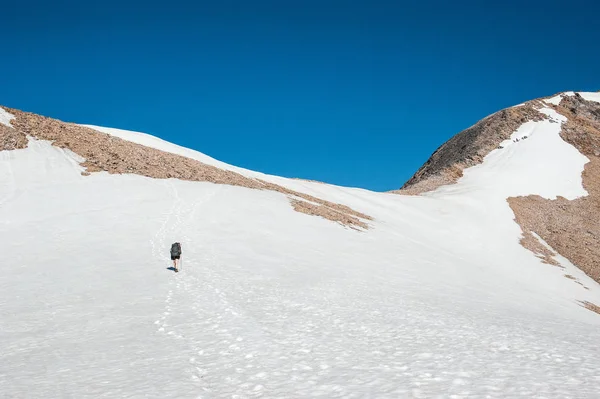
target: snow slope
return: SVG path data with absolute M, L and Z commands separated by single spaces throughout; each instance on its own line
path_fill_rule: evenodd
M 590 101 L 600 102 L 600 92 L 583 92 L 579 93 L 585 100 Z
M 10 121 L 15 118 L 14 117 L 14 116 L 2 108 L 0 106 L 0 124 L 10 127 L 11 127 Z
M 600 302 L 600 287 L 563 258 L 558 259 L 566 269 L 546 265 L 518 244 L 520 233 L 505 197 L 535 193 L 551 199 L 558 195 L 570 198 L 586 195 L 580 178 L 586 159 L 558 136 L 561 116 L 546 108 L 553 121 L 527 122 L 501 148 L 490 153 L 481 165 L 466 170 L 459 183 L 416 198 L 269 176 L 269 180 L 299 191 L 344 204 L 375 217 L 370 230 L 362 234 L 325 220 L 294 212 L 283 194 L 222 185 L 99 173 L 83 178 L 78 156 L 42 141 L 31 140 L 27 149 L 0 152 L 0 250 L 9 264 L 0 269 L 0 397 L 50 398 L 123 397 L 147 398 L 354 397 L 514 397 L 595 398 L 600 390 L 600 316 L 580 306 L 578 301 Z M 177 152 L 216 165 L 208 157 L 146 135 L 106 130 L 128 140 Z M 183 269 L 178 275 L 169 270 L 168 248 L 173 241 L 183 242 Z M 571 273 L 589 290 L 563 277 Z

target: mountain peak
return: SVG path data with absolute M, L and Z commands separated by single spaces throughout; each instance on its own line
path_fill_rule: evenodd
M 400 194 L 417 195 L 435 191 L 448 185 L 456 184 L 467 169 L 482 164 L 487 156 L 505 157 L 504 164 L 508 166 L 515 153 L 504 147 L 529 139 L 527 133 L 519 133 L 519 129 L 527 124 L 534 126 L 543 122 L 557 124 L 562 141 L 571 145 L 573 150 L 585 156 L 585 167 L 581 175 L 582 184 L 586 191 L 580 197 L 568 199 L 562 196 L 545 198 L 539 194 L 525 195 L 514 193 L 507 198 L 523 231 L 521 243 L 548 263 L 557 264 L 553 257 L 559 254 L 567 258 L 600 283 L 600 227 L 596 221 L 596 215 L 600 201 L 600 140 L 600 94 L 593 92 L 574 92 L 570 91 L 531 101 L 505 109 L 489 116 L 453 137 L 437 149 L 423 166 L 396 193 Z M 532 147 L 530 162 L 523 165 L 523 173 L 527 169 L 548 167 L 552 164 L 569 166 L 568 161 L 560 156 L 545 163 L 533 155 L 547 150 L 542 146 Z M 538 143 L 543 143 L 544 137 L 552 138 L 541 128 Z M 535 182 L 526 181 L 532 189 Z M 489 180 L 495 179 L 494 173 L 490 173 Z M 547 243 L 554 249 L 549 251 Z M 557 116 L 552 117 L 550 112 L 554 112 Z

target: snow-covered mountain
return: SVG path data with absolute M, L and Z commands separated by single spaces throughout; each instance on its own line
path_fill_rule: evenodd
M 0 108 L 0 251 L 5 255 L 0 277 L 0 397 L 46 398 L 125 397 L 167 398 L 442 397 L 515 397 L 596 398 L 600 390 L 600 333 L 598 260 L 598 157 L 600 153 L 600 93 L 567 93 L 519 105 L 490 116 L 444 144 L 398 193 L 382 193 L 267 175 L 224 164 L 205 155 L 142 133 L 67 123 L 7 108 Z M 182 271 L 177 274 L 168 269 L 170 243 L 183 243 Z

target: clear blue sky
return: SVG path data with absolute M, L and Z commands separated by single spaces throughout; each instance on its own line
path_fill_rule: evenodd
M 202 152 L 229 163 L 263 172 L 385 191 L 400 187 L 442 142 L 490 113 L 526 100 L 568 90 L 596 91 L 600 89 L 600 4 L 596 1 L 410 1 L 260 1 L 145 1 L 54 2 L 33 0 L 2 2 L 0 58 L 0 104 L 65 120 L 147 132 Z

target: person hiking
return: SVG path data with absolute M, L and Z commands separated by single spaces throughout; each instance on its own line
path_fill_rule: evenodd
M 182 253 L 181 244 L 177 242 L 172 244 L 170 252 L 171 256 L 171 260 L 173 261 L 175 272 L 179 271 L 178 265 L 180 262 L 180 258 Z

